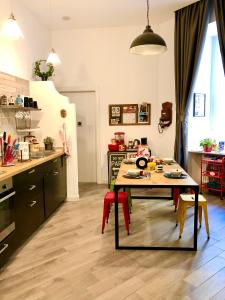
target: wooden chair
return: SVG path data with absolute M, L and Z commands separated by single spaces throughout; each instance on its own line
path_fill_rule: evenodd
M 179 199 L 178 210 L 176 220 L 176 224 L 177 226 L 179 221 L 180 223 L 180 233 L 179 238 L 181 238 L 183 231 L 186 214 L 187 207 L 196 205 L 195 204 L 195 198 L 194 194 L 181 194 L 179 195 Z M 205 223 L 206 231 L 208 236 L 208 240 L 210 237 L 209 228 L 208 219 L 207 202 L 203 195 L 199 195 L 198 198 L 199 216 L 199 220 L 200 226 L 201 228 L 202 218 L 202 209 L 204 212 Z

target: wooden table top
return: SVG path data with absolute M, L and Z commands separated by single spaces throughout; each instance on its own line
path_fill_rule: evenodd
M 119 185 L 123 186 L 124 185 L 134 186 L 148 185 L 149 187 L 154 186 L 160 186 L 158 187 L 167 186 L 198 186 L 198 184 L 181 168 L 179 164 L 175 163 L 171 165 L 163 165 L 164 169 L 164 173 L 174 169 L 181 169 L 184 174 L 187 174 L 187 177 L 182 179 L 166 178 L 163 173 L 158 173 L 155 171 L 150 171 L 151 173 L 151 178 L 131 179 L 125 178 L 122 176 L 126 174 L 128 170 L 133 169 L 137 169 L 136 165 L 134 164 L 126 164 L 122 162 L 115 184 L 115 185 Z

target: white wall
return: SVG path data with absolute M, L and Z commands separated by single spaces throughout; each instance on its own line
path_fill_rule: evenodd
M 7 73 L 23 78 L 28 79 L 32 79 L 33 67 L 33 62 L 39 59 L 44 59 L 47 57 L 51 42 L 50 37 L 50 32 L 43 26 L 39 23 L 35 16 L 30 13 L 30 11 L 25 8 L 20 1 L 0 0 L 0 30 L 5 20 L 7 20 L 11 12 L 10 2 L 12 2 L 12 6 L 13 12 L 22 30 L 24 35 L 24 39 L 16 41 L 10 41 L 1 35 L 0 36 L 0 70 Z
M 96 90 L 99 104 L 97 120 L 99 120 L 99 143 L 97 146 L 100 153 L 100 174 L 98 174 L 98 182 L 106 182 L 107 178 L 107 146 L 115 131 L 125 131 L 126 135 L 126 140 L 135 138 L 148 137 L 148 141 L 152 149 L 153 154 L 163 157 L 173 156 L 175 129 L 175 108 L 173 104 L 173 123 L 171 127 L 165 130 L 164 134 L 159 134 L 157 125 L 160 116 L 161 102 L 170 101 L 174 103 L 175 99 L 174 86 L 174 52 L 173 47 L 174 21 L 173 19 L 157 26 L 153 26 L 153 30 L 158 33 L 162 34 L 166 41 L 168 46 L 168 51 L 161 56 L 145 57 L 131 55 L 128 50 L 131 43 L 134 38 L 143 31 L 144 26 L 114 27 L 109 28 L 85 29 L 66 31 L 57 31 L 53 32 L 53 45 L 62 60 L 62 64 L 57 70 L 55 81 L 58 90 L 64 90 L 71 87 L 75 90 L 84 89 L 92 89 Z M 108 126 L 108 104 L 139 103 L 146 101 L 151 102 L 152 108 L 151 119 L 152 121 L 150 126 Z

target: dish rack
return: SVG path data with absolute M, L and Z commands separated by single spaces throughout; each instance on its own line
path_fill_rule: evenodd
M 225 190 L 225 157 L 213 157 L 215 158 L 209 157 L 203 157 L 201 160 L 201 192 L 205 189 L 210 190 L 208 191 L 219 192 L 220 194 L 220 198 L 223 199 L 223 193 Z

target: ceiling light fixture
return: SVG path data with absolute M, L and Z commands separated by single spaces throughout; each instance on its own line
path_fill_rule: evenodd
M 143 55 L 154 55 L 162 53 L 166 51 L 167 50 L 167 46 L 165 42 L 162 37 L 155 33 L 154 33 L 149 24 L 149 0 L 147 0 L 147 25 L 143 33 L 137 37 L 135 38 L 130 47 L 130 53 L 134 54 Z
M 3 26 L 2 31 L 2 32 L 4 36 L 13 40 L 17 40 L 21 38 L 24 38 L 22 31 L 17 23 L 15 18 L 13 14 L 12 12 L 9 18 L 5 23 Z
M 48 58 L 46 63 L 50 63 L 54 65 L 60 64 L 61 62 L 58 55 L 57 54 L 52 47 L 50 54 L 49 52 Z
M 61 61 L 59 57 L 53 48 L 52 48 L 49 54 L 47 59 L 46 64 L 51 63 L 52 65 L 56 65 L 61 64 Z M 51 4 L 51 0 L 49 0 L 49 6 L 50 20 L 51 25 L 52 23 L 52 13 Z

